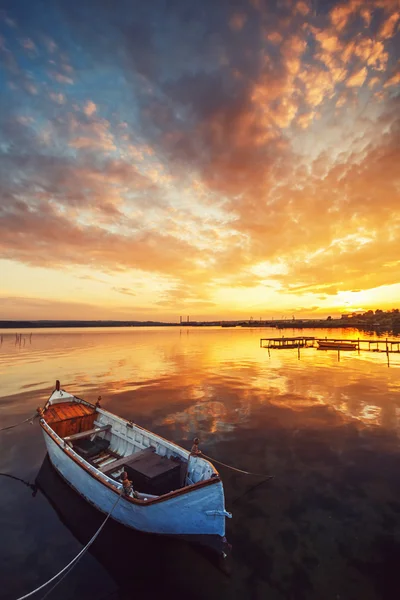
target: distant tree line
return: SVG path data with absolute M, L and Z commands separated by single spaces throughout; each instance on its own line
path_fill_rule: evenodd
M 374 310 L 369 310 L 363 313 L 353 313 L 349 315 L 342 315 L 341 320 L 347 322 L 353 326 L 360 327 L 376 331 L 392 331 L 398 333 L 400 332 L 400 311 L 398 308 L 394 308 L 386 311 L 379 309 Z

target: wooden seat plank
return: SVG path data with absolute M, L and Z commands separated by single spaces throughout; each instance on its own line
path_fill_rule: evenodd
M 104 467 L 98 470 L 105 474 L 111 472 L 112 472 L 118 468 L 125 465 L 131 461 L 134 457 L 143 452 L 146 452 L 150 449 L 146 449 L 146 450 L 136 453 L 131 454 L 116 460 L 112 463 L 104 466 Z
M 111 425 L 105 425 L 100 427 L 96 427 L 92 429 L 78 433 L 77 433 L 64 437 L 64 441 L 71 441 L 81 439 L 83 439 L 90 436 L 101 432 L 110 430 L 111 429 Z

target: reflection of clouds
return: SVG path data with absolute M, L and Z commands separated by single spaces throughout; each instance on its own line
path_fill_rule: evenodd
M 262 330 L 192 329 L 190 335 L 180 336 L 178 328 L 130 329 L 33 332 L 32 344 L 21 347 L 15 345 L 15 335 L 6 335 L 0 348 L 0 374 L 2 382 L 0 397 L 20 394 L 27 389 L 34 391 L 51 389 L 56 378 L 80 396 L 93 400 L 100 394 L 111 411 L 138 420 L 145 418 L 154 419 L 157 425 L 170 427 L 175 437 L 187 438 L 198 432 L 205 439 L 209 436 L 232 436 L 235 430 L 253 424 L 260 415 L 267 417 L 278 410 L 282 420 L 290 421 L 290 415 L 303 420 L 302 425 L 307 426 L 313 408 L 330 407 L 345 418 L 355 418 L 364 424 L 399 430 L 400 382 L 397 369 L 386 368 L 380 355 L 347 355 L 338 363 L 336 354 L 320 353 L 312 349 L 302 351 L 300 361 L 296 351 L 267 351 L 259 348 L 259 338 L 269 334 Z M 331 331 L 306 332 L 319 337 L 331 336 Z
M 216 401 L 198 402 L 184 410 L 173 413 L 162 419 L 156 421 L 156 425 L 161 426 L 174 426 L 180 433 L 182 437 L 188 437 L 192 434 L 201 434 L 203 440 L 206 440 L 210 434 L 222 434 L 232 432 L 235 428 L 235 424 L 243 419 L 245 413 L 228 411 L 227 407 L 222 402 Z
M 359 417 L 362 420 L 364 420 L 378 424 L 380 424 L 381 419 L 380 418 L 382 409 L 375 405 L 365 404 L 360 412 Z
M 301 410 L 305 408 L 312 407 L 318 405 L 324 405 L 326 404 L 325 400 L 321 399 L 311 395 L 307 397 L 308 396 L 304 396 L 293 394 L 283 394 L 272 397 L 268 400 L 270 404 L 277 406 L 281 406 L 287 409 L 288 408 L 292 410 Z

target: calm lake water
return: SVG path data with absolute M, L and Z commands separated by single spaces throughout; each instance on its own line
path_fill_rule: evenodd
M 226 534 L 233 547 L 225 568 L 198 548 L 175 541 L 137 534 L 109 522 L 89 551 L 48 598 L 103 599 L 154 597 L 273 599 L 391 599 L 399 597 L 400 531 L 400 354 L 390 354 L 389 368 L 386 353 L 340 352 L 311 349 L 261 350 L 259 338 L 298 335 L 369 338 L 366 334 L 349 330 L 303 331 L 233 328 L 138 328 L 126 329 L 34 330 L 31 340 L 28 331 L 22 331 L 22 343 L 16 343 L 15 331 L 4 331 L 0 349 L 0 421 L 2 427 L 24 419 L 47 400 L 58 378 L 65 389 L 92 402 L 101 394 L 104 407 L 190 449 L 192 437 L 199 436 L 204 453 L 242 469 L 275 476 L 268 482 L 220 468 L 226 491 L 226 505 L 233 515 Z M 0 434 L 0 597 L 9 600 L 24 595 L 54 575 L 81 550 L 104 519 L 61 481 L 46 461 L 44 440 L 37 421 Z

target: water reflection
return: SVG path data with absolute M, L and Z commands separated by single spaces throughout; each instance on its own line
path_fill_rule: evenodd
M 120 330 L 35 331 L 30 345 L 23 347 L 15 346 L 13 333 L 5 334 L 0 352 L 1 400 L 15 409 L 27 392 L 46 395 L 53 379 L 58 378 L 76 393 L 91 399 L 100 394 L 113 409 L 135 419 L 153 417 L 159 410 L 164 415 L 156 421 L 161 425 L 175 422 L 182 438 L 190 436 L 196 431 L 204 435 L 226 435 L 253 418 L 261 406 L 282 406 L 298 412 L 309 406 L 326 405 L 349 417 L 358 419 L 366 425 L 372 424 L 397 429 L 400 387 L 398 375 L 400 356 L 394 355 L 391 369 L 384 368 L 385 355 L 364 352 L 345 354 L 338 365 L 335 352 L 319 352 L 314 349 L 302 349 L 300 361 L 296 350 L 267 350 L 259 348 L 259 337 L 276 334 L 275 330 L 227 329 L 193 329 L 188 336 L 177 329 L 151 328 Z M 355 332 L 343 330 L 335 333 L 340 337 L 354 337 Z M 307 334 L 322 336 L 331 332 L 318 330 Z M 368 339 L 365 333 L 357 332 L 358 337 Z
M 181 329 L 52 331 L 34 332 L 31 344 L 15 345 L 15 335 L 5 334 L 0 349 L 0 415 L 3 426 L 23 419 L 47 399 L 56 378 L 75 393 L 94 402 L 99 394 L 107 408 L 189 448 L 193 434 L 199 435 L 203 452 L 238 468 L 276 475 L 269 486 L 255 486 L 259 482 L 221 468 L 229 511 L 233 509 L 233 519 L 228 524 L 228 539 L 233 542 L 233 569 L 228 592 L 203 556 L 187 558 L 179 545 L 154 546 L 139 536 L 125 542 L 124 533 L 116 532 L 112 540 L 122 540 L 118 547 L 142 564 L 135 550 L 143 545 L 147 563 L 163 570 L 160 557 L 178 555 L 170 574 L 161 570 L 160 580 L 167 579 L 170 588 L 207 598 L 217 589 L 219 598 L 287 599 L 392 598 L 400 555 L 400 463 L 399 454 L 400 401 L 399 356 L 394 354 L 388 369 L 385 354 L 344 353 L 338 364 L 336 353 L 301 350 L 300 361 L 296 349 L 268 352 L 259 347 L 259 337 L 276 336 L 276 331 L 237 329 Z M 86 504 L 57 483 L 56 500 L 42 487 L 54 508 L 40 492 L 33 499 L 29 489 L 14 479 L 0 477 L 2 528 L 0 562 L 7 566 L 1 577 L 6 598 L 14 598 L 40 584 L 74 557 L 96 528 L 93 515 L 86 518 Z M 122 556 L 115 565 L 109 542 L 75 568 L 65 588 L 56 591 L 59 598 L 105 597 L 105 592 L 132 595 L 130 574 L 135 565 Z M 44 444 L 38 427 L 26 425 L 0 435 L 0 471 L 32 483 L 44 459 Z M 139 584 L 143 591 L 158 585 L 146 564 Z M 339 338 L 354 336 L 354 332 L 334 331 Z M 318 330 L 307 335 L 330 336 L 330 332 Z M 189 580 L 193 591 L 185 592 Z M 84 528 L 93 522 L 91 532 Z M 128 589 L 121 590 L 128 578 Z

